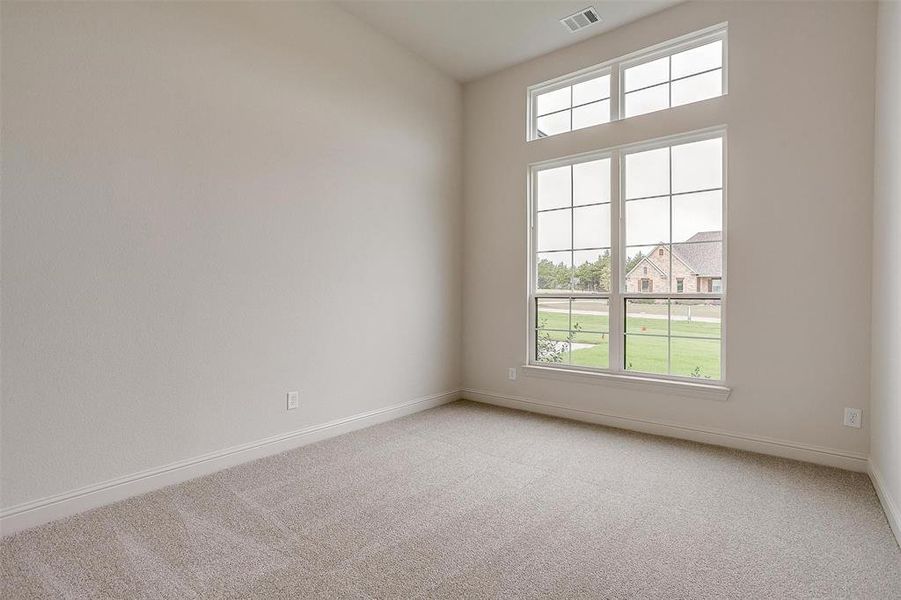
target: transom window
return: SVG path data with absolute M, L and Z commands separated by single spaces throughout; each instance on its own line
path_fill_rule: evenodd
M 547 91 L 535 97 L 536 125 L 536 137 L 544 137 L 609 122 L 610 118 L 610 73 L 594 76 L 586 80 Z
M 715 40 L 658 58 L 641 58 L 621 64 L 624 117 L 630 117 L 723 95 L 724 83 L 724 39 Z
M 666 377 L 722 381 L 722 316 L 725 297 L 724 228 L 723 130 L 633 147 L 619 148 L 576 159 L 565 159 L 532 166 L 532 210 L 530 316 L 531 363 L 556 365 L 565 368 L 643 373 Z
M 726 93 L 727 76 L 727 26 L 722 24 L 549 81 L 529 88 L 529 118 L 528 139 L 532 140 L 716 97 Z

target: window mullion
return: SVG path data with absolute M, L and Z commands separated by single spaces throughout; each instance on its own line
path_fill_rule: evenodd
M 667 56 L 668 77 L 668 81 L 667 85 L 668 93 L 668 102 L 667 107 L 670 108 L 672 107 L 672 56 Z
M 673 202 L 672 198 L 673 188 L 673 162 L 672 158 L 673 150 L 672 146 L 668 147 L 669 195 L 669 272 L 667 282 L 668 293 L 672 294 L 673 288 L 672 283 L 674 279 L 673 266 L 673 247 L 674 243 L 673 236 Z M 667 301 L 667 374 L 672 374 L 672 296 Z M 670 105 L 671 103 L 671 92 L 672 86 L 670 82 L 669 88 L 670 90 Z M 670 79 L 671 77 L 671 60 L 669 60 L 670 68 Z
M 622 72 L 618 64 L 614 64 L 610 69 L 609 78 L 610 121 L 613 122 L 620 120 L 622 117 L 620 107 L 622 105 L 620 92 Z
M 624 258 L 625 254 L 623 242 L 623 202 L 621 190 L 622 186 L 622 152 L 614 152 L 611 157 L 611 175 L 610 180 L 611 206 L 610 224 L 611 244 L 611 256 L 610 267 L 611 273 L 608 326 L 609 331 L 608 340 L 608 351 L 609 369 L 613 371 L 624 371 L 624 307 L 622 298 L 623 286 L 622 282 Z
M 537 273 L 537 241 L 536 237 L 537 191 L 537 173 L 534 169 L 530 169 L 528 181 L 528 194 L 529 198 L 528 227 L 529 271 L 527 275 L 528 289 L 528 300 L 527 313 L 529 324 L 527 331 L 525 364 L 531 364 L 532 360 L 537 358 L 537 303 L 536 296 L 538 288 Z M 534 108 L 535 102 L 533 97 L 532 105 Z M 533 130 L 535 121 L 533 119 Z

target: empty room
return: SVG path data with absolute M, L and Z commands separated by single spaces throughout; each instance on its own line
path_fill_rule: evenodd
M 901 0 L 678 1 L 632 0 L 0 1 L 0 598 L 19 599 L 410 599 L 901 600 Z

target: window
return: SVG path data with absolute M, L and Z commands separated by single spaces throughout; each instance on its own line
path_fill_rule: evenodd
M 534 96 L 536 118 L 535 137 L 544 137 L 609 122 L 610 118 L 610 73 L 600 75 L 594 74 L 588 79 L 546 91 Z
M 534 174 L 534 289 L 535 307 L 533 329 L 536 361 L 605 369 L 608 367 L 609 313 L 611 249 L 611 198 L 610 193 L 611 161 L 609 157 L 600 156 L 592 160 L 537 170 Z
M 659 52 L 629 62 L 621 65 L 624 114 L 626 118 L 723 95 L 725 73 L 724 64 L 724 39 L 716 39 L 699 45 L 691 44 L 686 50 L 674 51 L 657 59 Z
M 529 88 L 529 123 L 527 139 L 533 140 L 719 96 L 726 94 L 727 72 L 727 26 L 722 24 L 577 72 Z
M 649 374 L 659 377 L 722 381 L 722 315 L 725 298 L 724 237 L 724 132 L 719 130 L 636 146 L 618 148 L 595 155 L 537 165 L 532 168 L 532 277 L 530 307 L 530 362 L 540 364 L 554 363 L 560 367 Z

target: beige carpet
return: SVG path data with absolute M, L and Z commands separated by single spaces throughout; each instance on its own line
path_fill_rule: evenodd
M 4 539 L 2 546 L 2 598 L 510 598 L 901 599 L 901 555 L 866 475 L 460 402 L 235 468 Z

